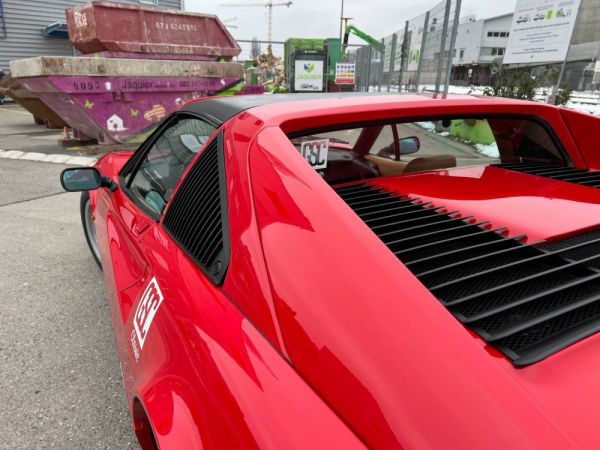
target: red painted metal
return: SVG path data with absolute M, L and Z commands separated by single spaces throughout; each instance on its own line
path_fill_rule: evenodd
M 242 50 L 217 16 L 195 13 L 173 11 L 136 5 L 128 5 L 109 2 L 94 2 L 66 9 L 69 37 L 74 47 L 84 54 L 107 51 L 112 52 L 152 53 L 178 55 L 200 55 L 209 56 L 214 59 L 237 56 Z
M 575 141 L 585 161 L 590 168 L 600 169 L 600 153 L 598 149 L 598 137 L 597 133 L 598 127 L 598 118 L 590 114 L 569 109 L 563 108 L 561 114 Z
M 579 167 L 586 167 L 577 135 L 574 140 L 557 108 L 517 101 L 453 97 L 446 99 L 389 96 L 304 101 L 260 107 L 240 114 L 224 125 L 228 207 L 231 241 L 231 262 L 223 288 L 215 288 L 156 222 L 140 233 L 132 232 L 139 221 L 149 221 L 121 191 L 99 190 L 91 193 L 100 248 L 129 405 L 142 403 L 161 449 L 196 448 L 435 448 L 488 449 L 557 448 L 596 448 L 600 438 L 599 416 L 600 335 L 591 336 L 532 366 L 516 369 L 505 357 L 462 326 L 400 262 L 302 158 L 280 128 L 290 131 L 343 122 L 473 112 L 535 115 L 549 123 Z M 600 197 L 596 189 L 485 167 L 479 167 L 382 178 L 373 181 L 391 189 L 420 196 L 509 228 L 510 235 L 525 232 L 534 240 L 572 233 L 599 221 Z M 154 276 L 165 295 L 137 361 L 132 350 L 132 315 L 147 283 Z M 131 154 L 115 154 L 100 159 L 97 168 L 112 179 Z

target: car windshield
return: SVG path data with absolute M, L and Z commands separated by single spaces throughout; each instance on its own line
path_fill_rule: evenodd
M 413 122 L 397 122 L 348 127 L 343 129 L 313 131 L 291 135 L 290 140 L 307 161 L 330 183 L 337 183 L 375 177 L 467 166 L 517 162 L 538 162 L 556 164 L 567 164 L 551 132 L 540 122 L 527 118 L 487 117 L 447 117 Z

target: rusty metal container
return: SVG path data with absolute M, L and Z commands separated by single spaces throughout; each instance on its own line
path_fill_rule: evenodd
M 70 40 L 75 48 L 84 54 L 103 52 L 116 52 L 139 53 L 174 56 L 179 55 L 199 56 L 214 60 L 221 58 L 229 59 L 239 54 L 241 49 L 235 40 L 217 17 L 213 15 L 172 11 L 163 9 L 105 2 L 93 2 L 84 5 L 66 9 L 66 13 Z
M 38 95 L 26 88 L 17 80 L 13 78 L 9 73 L 0 80 L 0 93 L 9 97 L 33 115 L 34 123 L 44 125 L 48 128 L 53 129 L 61 129 L 67 125 L 65 121 L 40 99 Z

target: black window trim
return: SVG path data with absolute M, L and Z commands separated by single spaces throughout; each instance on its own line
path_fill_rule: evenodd
M 219 132 L 221 124 L 210 115 L 206 116 L 200 113 L 187 111 L 177 111 L 167 117 L 160 123 L 156 129 L 138 148 L 131 157 L 125 164 L 118 174 L 120 188 L 125 194 L 138 208 L 155 222 L 160 222 L 161 218 L 164 214 L 168 206 L 160 213 L 144 204 L 135 193 L 133 193 L 129 187 L 132 179 L 127 182 L 126 177 L 138 170 L 145 157 L 166 130 L 180 121 L 188 118 L 192 118 L 201 120 L 216 128 L 214 132 L 203 146 L 200 152 L 214 139 Z M 173 195 L 177 194 L 174 191 Z

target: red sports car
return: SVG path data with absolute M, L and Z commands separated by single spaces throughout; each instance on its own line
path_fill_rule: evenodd
M 600 195 L 600 153 L 597 141 L 600 119 L 583 113 L 530 102 L 465 96 L 355 95 L 272 95 L 201 99 L 167 118 L 136 152 L 108 154 L 93 168 L 66 169 L 60 179 L 67 190 L 82 191 L 81 212 L 86 239 L 105 277 L 128 402 L 136 433 L 143 449 L 351 449 L 355 448 L 406 449 L 597 449 L 600 445 Z

